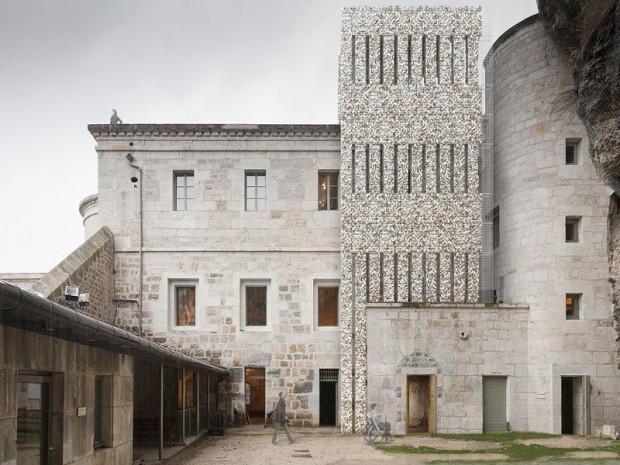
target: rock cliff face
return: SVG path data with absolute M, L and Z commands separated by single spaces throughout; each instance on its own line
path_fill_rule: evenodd
M 537 0 L 539 12 L 545 28 L 554 42 L 565 52 L 572 69 L 575 86 L 571 93 L 579 117 L 584 124 L 589 135 L 591 157 L 602 178 L 615 192 L 611 199 L 608 221 L 609 229 L 609 265 L 613 296 L 616 329 L 620 340 L 620 256 L 620 213 L 617 196 L 620 192 L 620 0 Z

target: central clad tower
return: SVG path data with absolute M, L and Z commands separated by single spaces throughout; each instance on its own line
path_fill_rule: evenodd
M 478 83 L 478 47 L 481 31 L 481 10 L 477 8 L 437 8 L 421 7 L 399 8 L 350 7 L 343 9 L 342 36 L 339 72 L 339 114 L 341 126 L 342 252 L 341 324 L 342 328 L 342 429 L 345 433 L 361 431 L 365 423 L 366 403 L 366 306 L 367 302 L 444 303 L 478 302 L 481 297 L 480 263 L 482 248 L 482 197 L 479 184 L 479 150 L 481 139 L 481 89 Z

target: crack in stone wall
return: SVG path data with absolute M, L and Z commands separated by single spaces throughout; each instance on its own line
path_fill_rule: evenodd
M 366 409 L 366 302 L 476 302 L 479 297 L 479 258 L 481 249 L 482 201 L 479 191 L 478 164 L 481 135 L 481 90 L 478 84 L 478 44 L 481 32 L 481 12 L 479 8 L 412 7 L 398 8 L 351 7 L 343 9 L 342 36 L 339 74 L 339 109 L 341 125 L 342 255 L 341 323 L 342 327 L 342 410 L 341 427 L 344 432 L 360 432 L 364 425 Z

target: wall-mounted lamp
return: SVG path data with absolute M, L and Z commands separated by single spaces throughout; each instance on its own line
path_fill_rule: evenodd
M 90 293 L 81 293 L 83 294 L 79 294 L 78 301 L 79 306 L 82 307 L 86 307 L 89 305 L 90 301 Z

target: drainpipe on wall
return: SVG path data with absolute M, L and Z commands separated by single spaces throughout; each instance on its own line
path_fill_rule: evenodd
M 143 284 L 143 197 L 142 174 L 142 168 L 132 163 L 134 159 L 132 155 L 129 152 L 126 156 L 130 166 L 138 170 L 139 177 L 136 181 L 132 176 L 132 182 L 139 184 L 139 317 L 138 326 L 139 330 L 138 332 L 139 336 L 143 336 L 142 322 L 143 316 L 143 292 L 142 288 Z

